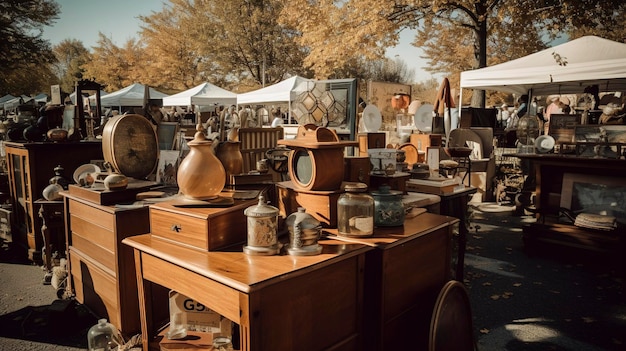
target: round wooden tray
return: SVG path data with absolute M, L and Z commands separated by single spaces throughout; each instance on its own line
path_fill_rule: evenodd
M 106 124 L 103 130 L 102 139 L 103 154 L 105 161 L 109 162 L 115 172 L 137 179 L 144 179 L 153 172 L 157 167 L 159 151 L 157 135 L 151 123 L 144 116 L 136 114 L 113 116 Z

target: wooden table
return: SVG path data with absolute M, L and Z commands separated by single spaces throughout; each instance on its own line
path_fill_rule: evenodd
M 464 264 L 464 258 L 466 249 L 467 237 L 469 231 L 467 227 L 467 206 L 471 195 L 477 192 L 477 188 L 473 187 L 465 187 L 464 189 L 458 190 L 451 193 L 440 195 L 441 200 L 440 205 L 440 214 L 455 217 L 459 219 L 459 230 L 457 254 L 455 274 L 455 279 L 459 281 L 463 282 Z
M 158 349 L 155 337 L 160 326 L 153 319 L 153 312 L 168 307 L 164 306 L 153 306 L 150 291 L 154 284 L 169 288 L 195 300 L 240 326 L 240 350 L 363 350 L 363 337 L 362 333 L 365 253 L 373 249 L 364 244 L 351 244 L 335 240 L 322 240 L 323 252 L 316 256 L 249 256 L 239 250 L 235 252 L 209 252 L 180 245 L 146 234 L 123 239 L 124 243 L 134 248 L 140 306 L 141 326 L 143 338 L 143 350 Z

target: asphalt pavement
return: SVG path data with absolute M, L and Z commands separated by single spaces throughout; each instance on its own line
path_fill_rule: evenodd
M 534 219 L 529 217 L 516 216 L 509 212 L 484 212 L 474 209 L 470 218 L 470 230 L 465 261 L 464 283 L 469 292 L 474 329 L 480 351 L 529 351 L 540 350 L 575 351 L 626 350 L 626 304 L 622 287 L 622 281 L 603 257 L 588 257 L 582 254 L 570 255 L 564 250 L 552 250 L 531 255 L 523 249 L 521 225 Z M 4 244 L 0 249 L 0 351 L 75 351 L 87 349 L 87 330 L 97 319 L 82 306 L 70 300 L 58 300 L 54 287 L 42 284 L 43 269 L 26 262 Z

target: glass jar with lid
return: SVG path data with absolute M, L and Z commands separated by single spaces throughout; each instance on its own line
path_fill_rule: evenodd
M 339 197 L 337 202 L 338 228 L 338 234 L 346 236 L 368 236 L 373 234 L 374 226 L 374 200 L 372 196 L 367 193 L 367 185 L 363 183 L 347 183 L 344 188 L 345 192 Z

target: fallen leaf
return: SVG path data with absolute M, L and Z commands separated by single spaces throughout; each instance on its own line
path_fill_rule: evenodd
M 485 334 L 489 333 L 490 331 L 490 330 L 486 328 L 482 328 L 481 330 L 480 328 L 480 333 Z
M 474 235 L 473 234 L 473 238 L 476 239 L 482 239 L 482 236 Z
M 481 285 L 486 286 L 490 286 L 493 285 L 489 282 L 485 282 Z
M 549 290 L 549 292 L 556 294 L 560 294 L 560 292 L 555 290 Z
M 514 287 L 518 287 L 522 286 L 522 283 L 514 283 L 513 285 Z
M 500 297 L 500 295 L 492 295 L 490 298 L 493 300 L 498 300 Z
M 512 251 L 514 249 L 510 247 L 505 247 L 506 250 Z
M 582 320 L 586 323 L 592 323 L 596 321 L 595 318 L 591 317 L 582 317 Z

